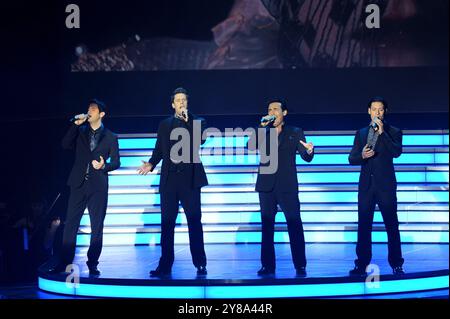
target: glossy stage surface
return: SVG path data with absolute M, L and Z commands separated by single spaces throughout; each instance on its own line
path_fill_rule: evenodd
M 299 298 L 305 297 L 322 298 L 332 297 L 341 298 L 364 298 L 368 296 L 383 296 L 387 298 L 395 298 L 399 294 L 448 289 L 449 284 L 448 271 L 449 244 L 403 244 L 403 251 L 405 276 L 394 276 L 387 260 L 387 244 L 373 244 L 372 267 L 368 269 L 369 277 L 348 277 L 348 271 L 353 268 L 353 261 L 355 257 L 355 244 L 328 244 L 307 244 L 306 250 L 308 261 L 306 278 L 297 278 L 292 262 L 289 244 L 276 244 L 277 264 L 276 275 L 267 277 L 259 277 L 256 273 L 260 266 L 260 244 L 209 244 L 205 247 L 208 260 L 208 275 L 201 277 L 197 276 L 196 269 L 192 264 L 188 245 L 175 245 L 175 262 L 172 269 L 172 276 L 160 279 L 149 277 L 149 271 L 157 267 L 160 254 L 160 246 L 116 246 L 104 247 L 99 266 L 102 274 L 98 277 L 89 277 L 86 265 L 86 247 L 79 247 L 77 251 L 75 272 L 70 275 L 49 275 L 44 272 L 40 273 L 39 286 L 43 291 L 75 296 L 142 298 Z

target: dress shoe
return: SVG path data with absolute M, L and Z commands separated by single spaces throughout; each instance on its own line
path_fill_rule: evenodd
M 197 275 L 202 276 L 207 275 L 207 271 L 206 266 L 200 266 L 198 267 L 197 268 Z
M 275 274 L 275 270 L 270 268 L 264 267 L 263 267 L 259 270 L 258 270 L 257 274 L 260 276 L 273 275 Z
M 306 277 L 307 273 L 306 272 L 306 267 L 300 267 L 296 269 L 296 276 L 299 277 Z
M 354 269 L 349 271 L 349 275 L 352 276 L 367 276 L 367 272 L 365 271 L 365 267 L 356 266 Z
M 47 271 L 48 274 L 52 274 L 52 275 L 64 273 L 66 272 L 65 269 L 65 267 L 61 266 L 56 266 L 49 268 Z
M 404 275 L 405 273 L 402 267 L 400 266 L 395 266 L 397 267 L 393 267 L 393 274 L 396 275 Z
M 157 277 L 161 278 L 162 277 L 166 277 L 171 275 L 171 270 L 169 269 L 163 269 L 158 267 L 154 270 L 150 271 L 150 277 Z
M 102 273 L 98 270 L 97 266 L 91 266 L 93 267 L 89 267 L 89 275 L 92 276 L 98 276 Z

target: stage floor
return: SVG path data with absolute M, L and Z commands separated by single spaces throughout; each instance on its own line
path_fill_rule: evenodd
M 79 266 L 79 273 L 50 275 L 42 270 L 39 277 L 39 287 L 44 291 L 74 296 L 175 299 L 184 298 L 204 299 L 231 298 L 347 298 L 355 297 L 362 298 L 389 295 L 393 298 L 415 294 L 425 291 L 448 295 L 449 257 L 449 244 L 402 244 L 405 275 L 393 275 L 387 260 L 387 244 L 374 244 L 372 264 L 368 277 L 348 277 L 348 271 L 353 268 L 355 255 L 355 244 L 318 244 L 307 244 L 306 249 L 308 263 L 306 279 L 297 277 L 292 262 L 289 244 L 276 244 L 277 266 L 276 275 L 260 277 L 256 273 L 260 266 L 260 244 L 209 244 L 205 246 L 208 263 L 206 276 L 197 276 L 196 269 L 192 264 L 189 245 L 175 245 L 175 260 L 171 276 L 162 278 L 149 278 L 149 271 L 157 267 L 160 254 L 160 246 L 115 246 L 104 247 L 99 266 L 102 275 L 95 277 L 89 276 L 87 266 L 85 265 L 87 248 L 78 248 L 74 262 Z
M 210 244 L 205 246 L 208 273 L 205 279 L 234 280 L 261 279 L 255 274 L 260 267 L 260 244 Z M 160 246 L 117 246 L 115 247 L 104 247 L 100 261 L 101 278 L 161 280 L 157 278 L 149 278 L 149 271 L 157 267 L 160 255 Z M 355 244 L 306 244 L 308 278 L 333 277 L 348 277 L 348 271 L 353 268 L 355 256 Z M 408 244 L 402 246 L 403 256 L 405 260 L 404 269 L 407 273 L 449 269 L 449 244 Z M 192 264 L 189 245 L 175 245 L 175 260 L 172 270 L 172 279 L 186 279 L 190 280 L 197 279 L 196 269 Z M 289 244 L 276 244 L 277 268 L 275 278 L 295 278 L 295 270 L 292 262 Z M 379 268 L 381 275 L 393 273 L 387 261 L 387 244 L 374 244 L 372 264 L 376 264 Z M 74 263 L 80 265 L 80 273 L 82 277 L 88 277 L 88 270 L 85 264 L 87 248 L 78 248 Z

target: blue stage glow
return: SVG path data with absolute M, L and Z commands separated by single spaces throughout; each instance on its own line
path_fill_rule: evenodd
M 160 233 L 104 233 L 103 241 L 104 245 L 154 245 L 160 243 Z M 205 243 L 209 244 L 216 243 L 261 243 L 261 235 L 260 231 L 218 231 L 216 232 L 205 232 L 204 237 Z M 305 241 L 308 243 L 355 243 L 357 239 L 357 231 L 328 231 L 325 226 L 323 230 L 305 231 Z M 402 243 L 449 243 L 449 235 L 448 230 L 436 231 L 400 231 Z M 387 243 L 387 234 L 383 231 L 374 231 L 372 234 L 372 239 L 374 243 Z M 287 231 L 275 231 L 275 242 L 280 243 L 289 243 L 289 239 Z M 189 243 L 188 233 L 175 232 L 175 244 L 185 244 Z M 90 234 L 77 234 L 77 246 L 89 246 Z
M 156 138 L 120 138 L 119 141 L 119 149 L 123 150 L 132 149 L 154 149 L 156 145 Z
M 300 192 L 299 197 L 301 203 L 357 203 L 357 191 L 335 191 L 331 192 L 311 191 Z M 258 193 L 253 191 L 251 192 L 227 193 L 202 193 L 202 204 L 258 204 L 259 200 Z M 397 191 L 397 199 L 399 203 L 448 203 L 449 200 L 448 191 L 422 191 L 419 190 L 415 191 Z M 109 205 L 114 206 L 139 205 L 160 205 L 160 194 L 152 194 L 110 194 L 108 200 Z
M 423 278 L 379 281 L 379 285 L 371 287 L 373 283 L 357 282 L 309 284 L 275 285 L 258 285 L 206 286 L 201 285 L 193 286 L 149 286 L 103 285 L 82 283 L 76 288 L 68 288 L 65 283 L 42 278 L 38 279 L 39 288 L 49 292 L 79 296 L 134 298 L 160 298 L 187 299 L 196 298 L 200 299 L 231 298 L 274 298 L 307 297 L 358 296 L 393 293 L 398 292 L 410 292 L 449 288 L 449 275 Z
M 315 297 L 324 297 L 353 295 L 376 294 L 381 294 L 397 292 L 409 292 L 414 291 L 444 288 L 448 287 L 448 276 L 403 280 L 381 281 L 379 287 L 372 288 L 364 282 L 350 283 L 316 284 L 288 285 L 248 286 L 217 286 L 207 287 L 206 294 L 206 298 L 264 298 Z
M 242 155 L 202 155 L 201 158 L 203 164 L 207 166 L 224 166 L 243 165 L 254 166 L 259 164 L 259 156 L 254 154 Z M 404 153 L 398 158 L 394 159 L 394 164 L 418 164 L 422 165 L 441 164 L 447 164 L 449 160 L 449 156 L 448 153 Z M 348 154 L 321 154 L 315 154 L 314 159 L 309 163 L 304 162 L 298 154 L 296 157 L 296 161 L 297 165 L 307 166 L 316 165 L 349 165 L 348 158 Z M 148 161 L 149 157 L 136 156 L 124 157 L 121 158 L 121 168 L 132 168 L 140 166 L 142 164 L 141 160 Z
M 411 135 L 405 134 L 403 137 L 403 146 L 448 146 L 449 144 L 448 135 L 444 134 L 416 135 Z M 307 135 L 305 140 L 313 142 L 315 146 L 330 146 L 334 147 L 341 146 L 351 147 L 353 145 L 354 135 Z M 246 147 L 248 137 L 209 137 L 206 142 L 202 147 L 204 148 L 233 147 Z M 154 149 L 156 142 L 156 138 L 123 138 L 119 139 L 119 149 Z
M 58 293 L 66 295 L 76 295 L 76 291 L 75 286 L 74 284 L 68 284 L 65 282 L 50 280 L 38 277 L 38 285 L 40 289 L 51 292 Z
M 449 183 L 449 172 L 442 171 L 440 172 L 433 172 L 429 171 L 427 172 L 426 173 L 426 182 L 429 183 Z
M 423 278 L 409 279 L 404 282 L 401 280 L 384 281 L 380 281 L 378 287 L 369 285 L 365 285 L 365 294 L 379 294 L 380 289 L 384 293 L 393 293 L 402 292 L 419 291 L 418 287 L 423 287 L 423 290 L 432 289 L 441 289 L 449 287 L 449 276 L 436 276 L 438 277 Z
M 208 173 L 210 188 L 203 188 L 202 203 L 206 205 L 255 205 L 259 203 L 258 195 L 253 189 L 258 173 L 237 173 L 232 170 L 236 165 L 255 166 L 259 163 L 259 155 L 205 155 L 201 157 L 205 166 L 219 166 L 228 168 L 228 173 Z M 434 147 L 448 147 L 448 134 L 406 134 L 403 138 L 404 146 L 430 147 L 427 153 L 404 153 L 393 162 L 398 165 L 405 165 L 409 170 L 396 170 L 398 184 L 425 185 L 432 183 L 449 184 L 449 170 L 442 171 L 427 167 L 437 165 L 441 168 L 449 162 L 449 153 L 438 153 Z M 412 206 L 397 213 L 401 224 L 418 223 L 417 230 L 402 231 L 402 242 L 448 242 L 448 234 L 437 225 L 437 231 L 427 231 L 431 223 L 448 223 L 448 212 L 444 210 L 414 211 L 420 209 L 420 205 L 435 204 L 440 205 L 449 204 L 448 190 L 419 189 L 412 191 L 401 190 L 397 192 L 398 203 Z M 359 177 L 359 171 L 325 171 L 298 172 L 300 191 L 299 196 L 301 203 L 341 205 L 357 203 L 357 191 L 339 191 L 337 187 L 329 191 L 323 191 L 319 188 L 314 191 L 305 191 L 305 188 L 312 184 L 322 187 L 338 184 L 342 186 L 346 184 L 357 185 Z M 154 189 L 159 186 L 160 174 L 140 176 L 132 172 L 128 175 L 122 175 L 120 171 L 110 173 L 110 189 L 109 202 L 110 208 L 139 206 L 149 207 L 160 204 L 159 193 L 146 193 L 151 185 Z M 131 233 L 127 226 L 131 229 L 152 227 L 157 228 L 160 224 L 160 213 L 129 213 L 125 211 L 119 214 L 108 213 L 105 222 L 107 229 L 105 236 L 107 244 L 159 244 L 159 231 L 145 229 L 149 233 Z M 214 230 L 205 233 L 207 242 L 215 243 L 222 242 L 260 242 L 260 232 L 238 231 L 237 227 L 250 224 L 260 225 L 260 212 L 225 212 L 203 213 L 203 223 L 208 225 L 231 226 L 229 231 Z M 357 212 L 332 211 L 324 212 L 302 211 L 301 215 L 303 222 L 318 225 L 317 231 L 309 229 L 305 233 L 307 242 L 356 242 L 356 231 L 330 230 L 330 224 L 347 223 L 355 227 L 357 223 Z M 334 148 L 329 148 L 330 153 L 317 153 L 312 163 L 306 163 L 297 155 L 296 160 L 298 165 L 304 168 L 323 168 L 331 165 L 348 167 L 348 153 L 334 153 Z M 319 147 L 336 147 L 351 148 L 354 136 L 350 135 L 315 135 L 307 136 L 307 140 Z M 121 138 L 119 142 L 121 150 L 140 150 L 150 153 L 155 146 L 156 138 Z M 219 147 L 229 147 L 242 148 L 246 147 L 247 137 L 209 138 L 203 147 L 206 151 Z M 134 168 L 141 165 L 141 160 L 147 161 L 149 156 L 122 156 L 122 168 Z M 211 187 L 224 186 L 246 187 L 245 191 L 234 190 L 234 192 L 212 191 Z M 386 234 L 382 232 L 374 232 L 374 242 L 386 242 Z M 287 232 L 277 232 L 275 236 L 278 242 L 288 242 Z M 176 233 L 177 243 L 187 243 L 187 233 Z M 84 246 L 88 244 L 89 236 L 80 234 L 79 239 Z M 179 214 L 177 223 L 186 226 L 185 214 Z M 89 226 L 89 217 L 85 214 L 81 221 L 81 226 Z M 280 212 L 276 217 L 277 223 L 285 223 L 284 215 Z M 382 222 L 382 216 L 377 211 L 374 220 L 377 224 Z M 319 227 L 322 222 L 325 228 Z
M 68 295 L 83 296 L 108 297 L 133 298 L 159 298 L 163 299 L 172 298 L 204 298 L 204 287 L 200 286 L 134 286 L 108 285 L 88 284 L 80 283 L 77 287 L 73 284 L 62 282 L 54 281 L 42 278 L 39 278 L 38 282 L 39 288 L 46 291 Z
M 154 174 L 150 174 L 146 175 L 109 175 L 109 185 L 112 186 L 159 186 L 160 179 L 160 175 Z
M 359 176 L 359 172 L 348 172 L 343 171 L 339 172 L 302 172 L 297 174 L 298 180 L 300 185 L 311 184 L 358 183 Z M 396 171 L 397 183 L 449 183 L 449 171 L 423 171 L 419 172 L 409 171 Z M 256 171 L 255 173 L 208 173 L 208 179 L 209 185 L 224 185 L 255 184 L 257 175 Z M 159 186 L 160 175 L 154 174 L 144 176 L 138 175 L 113 175 L 109 177 L 109 186 L 138 186 L 142 187 L 151 186 Z
M 238 224 L 261 223 L 260 212 L 212 212 L 202 214 L 202 224 Z M 126 225 L 139 226 L 150 225 L 159 226 L 161 222 L 161 218 L 160 213 L 134 214 L 107 214 L 105 220 L 105 226 L 122 226 Z M 302 211 L 301 216 L 303 223 L 357 223 L 357 212 L 347 211 L 325 212 L 320 212 Z M 437 223 L 449 223 L 449 218 L 448 211 L 424 211 L 420 212 L 412 211 L 399 211 L 398 218 L 400 223 L 426 223 L 430 222 Z M 175 223 L 180 224 L 187 225 L 186 215 L 180 212 Z M 81 220 L 80 226 L 90 226 L 90 221 L 87 211 Z M 286 223 L 284 213 L 279 212 L 276 216 L 276 223 Z M 374 219 L 374 223 L 382 223 L 383 220 L 380 212 L 375 212 Z
M 82 284 L 76 291 L 77 295 L 87 296 L 110 297 L 133 298 L 153 298 L 164 299 L 173 298 L 177 299 L 182 298 L 204 298 L 204 288 L 200 286 L 158 286 L 154 287 L 144 286 L 134 286 L 104 285 Z
M 407 134 L 403 136 L 403 140 L 402 142 L 404 146 L 449 146 L 448 135 L 444 134 L 420 135 L 407 135 Z

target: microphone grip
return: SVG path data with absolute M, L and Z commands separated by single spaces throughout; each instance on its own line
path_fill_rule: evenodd
M 374 117 L 374 119 L 371 123 L 370 126 L 375 130 L 379 129 L 378 128 L 378 124 L 374 121 L 378 119 L 377 117 Z
M 277 118 L 274 116 L 272 116 L 267 118 L 265 117 L 264 116 L 261 120 L 261 123 L 269 123 L 275 120 Z
M 85 118 L 89 119 L 90 116 L 87 114 L 78 114 L 80 115 L 76 115 L 70 119 L 70 122 L 74 122 L 78 120 L 84 119 Z

